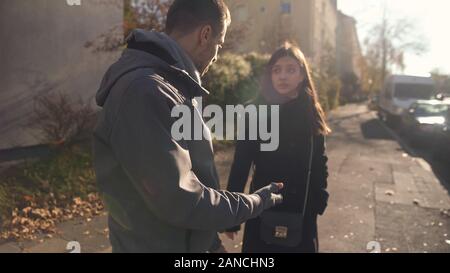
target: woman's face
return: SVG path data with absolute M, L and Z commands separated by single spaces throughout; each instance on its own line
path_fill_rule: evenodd
M 302 73 L 301 68 L 297 61 L 293 57 L 286 56 L 279 59 L 273 66 L 271 72 L 271 76 L 274 89 L 280 94 L 284 96 L 293 97 L 298 97 L 298 88 L 305 78 L 304 74 Z

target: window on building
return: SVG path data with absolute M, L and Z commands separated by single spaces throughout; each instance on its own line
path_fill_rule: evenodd
M 281 3 L 281 13 L 284 14 L 290 14 L 291 12 L 291 3 L 289 2 L 285 2 Z

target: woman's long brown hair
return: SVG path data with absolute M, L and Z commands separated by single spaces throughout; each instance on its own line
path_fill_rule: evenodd
M 314 134 L 319 135 L 327 135 L 331 133 L 331 129 L 328 127 L 323 109 L 320 104 L 313 80 L 312 78 L 310 69 L 305 57 L 300 48 L 286 41 L 284 45 L 277 49 L 273 54 L 267 66 L 262 82 L 262 88 L 269 88 L 274 89 L 271 78 L 272 68 L 281 57 L 292 57 L 298 62 L 301 68 L 301 72 L 305 75 L 305 79 L 299 88 L 300 88 L 299 92 L 305 92 L 308 103 L 308 107 L 307 111 L 308 115 L 308 119 L 311 123 L 311 127 Z M 299 93 L 300 97 L 303 94 Z

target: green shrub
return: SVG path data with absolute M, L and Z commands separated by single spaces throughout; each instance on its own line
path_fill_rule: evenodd
M 223 106 L 232 101 L 233 101 L 233 94 L 230 94 L 230 91 L 234 90 L 238 83 L 249 77 L 251 74 L 251 66 L 242 56 L 226 53 L 218 59 L 218 60 L 211 68 L 204 80 L 204 85 L 211 93 L 206 99 L 208 104 L 217 104 Z
M 340 94 L 342 86 L 341 82 L 337 76 L 329 76 L 322 74 L 318 72 L 313 72 L 313 80 L 315 84 L 318 94 L 319 100 L 325 112 L 327 112 L 336 108 L 339 106 L 339 102 Z
M 230 53 L 225 53 L 211 68 L 204 80 L 204 85 L 211 93 L 206 99 L 206 104 L 216 104 L 220 106 L 242 104 L 255 97 L 259 91 L 259 82 L 262 74 L 268 61 L 270 56 L 256 53 L 251 53 L 244 55 L 238 55 Z
M 269 55 L 263 55 L 256 53 L 252 52 L 244 56 L 245 60 L 249 63 L 252 69 L 251 75 L 246 79 L 239 83 L 234 91 L 235 95 L 235 104 L 244 104 L 253 99 L 257 97 L 260 91 L 260 82 L 270 57 Z
M 265 69 L 270 59 L 270 55 L 265 54 L 261 54 L 254 52 L 247 54 L 244 57 L 246 61 L 250 63 L 252 70 L 252 77 L 258 79 L 262 76 Z

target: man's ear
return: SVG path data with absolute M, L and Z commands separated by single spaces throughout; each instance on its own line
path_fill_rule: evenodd
M 212 27 L 209 25 L 205 25 L 200 28 L 200 45 L 204 45 L 209 44 L 210 41 L 213 35 L 212 31 Z

